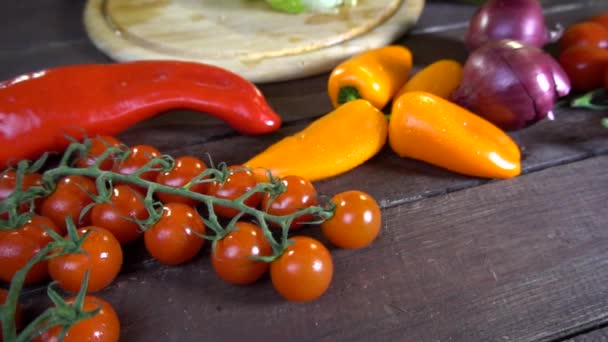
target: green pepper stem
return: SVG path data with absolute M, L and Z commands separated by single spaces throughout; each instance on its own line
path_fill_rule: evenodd
M 347 102 L 359 99 L 363 98 L 362 97 L 359 91 L 356 87 L 352 86 L 344 86 L 339 89 L 339 92 L 337 98 L 337 103 L 339 104 L 343 104 Z

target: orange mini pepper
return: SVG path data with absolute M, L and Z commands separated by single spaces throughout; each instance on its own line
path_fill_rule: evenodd
M 405 92 L 418 91 L 425 91 L 449 100 L 451 94 L 457 89 L 461 82 L 463 74 L 463 66 L 455 60 L 443 59 L 435 62 L 427 66 L 411 77 L 398 91 L 394 98 L 396 99 Z
M 400 156 L 421 160 L 452 171 L 470 176 L 490 178 L 509 178 L 519 175 L 521 171 L 519 147 L 506 133 L 485 119 L 441 97 L 422 91 L 406 92 L 394 102 L 389 125 L 389 145 Z
M 354 56 L 335 67 L 329 77 L 328 84 L 328 93 L 334 107 L 338 106 L 351 100 L 361 98 L 367 100 L 378 109 L 382 109 L 388 103 L 407 80 L 412 66 L 412 54 L 405 46 L 390 45 L 381 48 L 368 50 Z
M 261 180 L 269 170 L 274 177 L 282 177 L 288 175 L 296 175 L 312 181 L 328 178 L 348 171 L 360 165 L 378 153 L 387 141 L 388 124 L 385 115 L 367 101 L 359 99 L 349 102 L 316 120 L 302 130 L 277 142 L 243 164 L 252 169 Z

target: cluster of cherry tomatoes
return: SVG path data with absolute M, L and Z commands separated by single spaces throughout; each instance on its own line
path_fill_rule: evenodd
M 564 33 L 559 42 L 559 55 L 558 59 L 562 67 L 569 77 L 574 90 L 580 92 L 587 91 L 603 87 L 608 87 L 608 13 L 602 13 L 594 16 L 582 22 L 569 26 Z
M 123 261 L 123 248 L 142 238 L 147 252 L 160 263 L 174 265 L 185 263 L 197 256 L 206 242 L 211 244 L 210 263 L 217 276 L 228 283 L 243 285 L 254 283 L 268 271 L 273 286 L 282 297 L 294 301 L 308 301 L 316 299 L 328 289 L 333 275 L 332 256 L 322 242 L 310 237 L 297 235 L 298 230 L 318 220 L 323 235 L 331 243 L 342 248 L 361 248 L 370 244 L 380 232 L 381 214 L 378 205 L 372 197 L 360 191 L 348 191 L 337 194 L 324 204 L 319 203 L 320 197 L 312 183 L 298 176 L 288 176 L 270 181 L 280 185 L 280 193 L 257 191 L 256 186 L 269 180 L 239 165 L 226 166 L 220 176 L 204 179 L 199 176 L 209 168 L 204 161 L 190 155 L 171 159 L 170 168 L 145 168 L 151 161 L 164 158 L 156 148 L 146 145 L 127 147 L 113 137 L 98 137 L 88 141 L 86 154 L 77 154 L 50 188 L 43 172 L 29 172 L 21 174 L 14 170 L 5 170 L 0 177 L 0 201 L 5 201 L 15 192 L 18 182 L 23 193 L 36 188 L 45 195 L 0 213 L 0 217 L 9 227 L 0 230 L 0 281 L 10 284 L 16 273 L 51 243 L 63 250 L 61 254 L 36 263 L 28 272 L 23 285 L 27 286 L 53 279 L 64 291 L 75 293 L 79 291 L 88 271 L 87 293 L 99 291 L 109 285 L 119 274 Z M 91 334 L 107 335 L 111 341 L 118 337 L 119 323 L 115 311 L 103 299 L 88 295 L 85 299 L 85 308 L 95 303 L 103 309 L 96 315 L 72 326 L 66 337 L 80 340 Z M 150 182 L 156 191 L 125 181 L 99 183 L 99 177 L 108 174 L 123 175 Z M 39 341 L 53 340 L 61 330 L 57 327 L 38 336 Z M 243 205 L 264 214 L 253 218 L 242 213 Z M 282 228 L 277 225 L 277 217 L 291 217 Z M 116 149 L 123 152 L 106 159 L 108 149 Z M 206 196 L 214 201 L 201 203 L 196 194 Z M 271 219 L 260 223 L 259 217 Z M 180 191 L 161 191 L 170 188 Z

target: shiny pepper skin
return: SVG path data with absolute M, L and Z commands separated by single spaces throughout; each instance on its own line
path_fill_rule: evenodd
M 488 178 L 509 178 L 519 175 L 521 171 L 519 147 L 515 143 L 506 133 L 488 121 L 455 104 L 435 95 L 425 92 L 409 92 L 402 95 L 393 105 L 389 128 L 389 145 L 400 156 L 420 160 L 465 175 Z
M 292 175 L 300 176 L 310 181 L 314 181 L 331 177 L 348 171 L 360 165 L 375 155 L 386 144 L 388 124 L 385 115 L 365 100 L 354 100 L 343 105 L 318 119 L 301 131 L 293 135 L 280 140 L 249 160 L 244 165 L 251 168 L 257 173 L 265 174 L 267 170 L 277 177 Z
M 463 73 L 463 66 L 455 60 L 444 59 L 435 62 L 427 66 L 411 77 L 398 91 L 394 98 L 396 99 L 405 92 L 418 91 L 425 91 L 446 99 L 449 99 L 451 95 L 458 87 L 462 81 Z
M 354 56 L 335 67 L 329 77 L 328 84 L 328 93 L 334 107 L 353 99 L 361 98 L 366 100 L 379 109 L 384 108 L 406 81 L 412 66 L 412 54 L 406 47 L 395 45 L 391 45 L 380 48 L 369 50 Z
M 143 120 L 173 109 L 189 109 L 219 118 L 240 133 L 252 135 L 270 133 L 281 126 L 281 117 L 273 111 L 258 88 L 253 84 L 238 75 L 218 67 L 194 62 L 176 61 L 135 61 L 122 63 L 73 65 L 54 68 L 22 75 L 0 83 L 0 147 L 0 169 L 12 161 L 36 158 L 46 151 L 62 151 L 70 142 L 64 135 L 80 140 L 86 135 L 92 137 L 100 135 L 113 136 Z

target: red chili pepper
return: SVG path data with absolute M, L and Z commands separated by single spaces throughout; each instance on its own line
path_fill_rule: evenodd
M 125 63 L 74 65 L 45 70 L 24 75 L 0 83 L 0 166 L 12 161 L 37 157 L 46 151 L 63 150 L 69 142 L 65 135 L 81 140 L 83 136 L 114 135 L 141 121 L 171 109 L 189 109 L 202 112 L 220 118 L 240 133 L 253 135 L 271 132 L 281 127 L 281 119 L 270 107 L 262 94 L 256 86 L 238 75 L 217 67 L 192 62 L 170 61 L 140 61 Z

